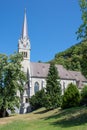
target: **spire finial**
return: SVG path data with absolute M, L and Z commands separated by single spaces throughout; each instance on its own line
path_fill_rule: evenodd
M 26 9 L 25 7 L 24 19 L 22 32 L 22 38 L 26 38 L 24 37 L 28 38 L 28 34 L 27 21 L 26 13 Z

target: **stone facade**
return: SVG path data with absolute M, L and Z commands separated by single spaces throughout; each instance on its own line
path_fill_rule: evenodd
M 31 50 L 30 45 L 30 41 L 28 35 L 27 21 L 26 12 L 25 12 L 24 16 L 24 20 L 22 32 L 22 35 L 19 41 L 18 46 L 18 52 L 23 54 L 24 58 L 23 62 L 22 63 L 23 68 L 22 68 L 23 70 L 27 75 L 28 82 L 27 83 L 24 87 L 25 91 L 24 89 L 24 94 L 22 98 L 21 107 L 20 105 L 20 110 L 18 110 L 18 113 L 26 113 L 30 111 L 30 104 L 28 102 L 28 98 L 35 94 L 37 91 L 41 90 L 41 89 L 46 87 L 46 78 L 49 70 L 49 66 L 51 65 L 44 63 L 40 63 L 30 62 L 30 52 Z M 61 84 L 62 90 L 62 94 L 63 94 L 69 83 L 73 83 L 77 85 L 80 90 L 84 85 L 85 84 L 87 84 L 87 79 L 80 73 L 82 72 L 73 71 L 69 71 L 65 69 L 62 65 L 56 65 L 60 79 L 59 79 Z M 20 92 L 18 92 L 19 97 L 20 96 Z

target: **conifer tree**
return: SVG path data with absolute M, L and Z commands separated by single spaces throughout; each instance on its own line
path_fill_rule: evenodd
M 47 81 L 46 88 L 46 98 L 45 107 L 48 109 L 53 109 L 59 107 L 61 104 L 61 87 L 60 83 L 57 69 L 53 63 L 51 63 L 50 66 L 48 74 L 46 81 Z

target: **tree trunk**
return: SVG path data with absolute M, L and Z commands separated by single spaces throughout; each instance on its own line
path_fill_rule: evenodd
M 6 109 L 3 109 L 2 113 L 2 117 L 6 117 Z
M 3 108 L 1 109 L 0 110 L 0 117 L 5 118 L 3 117 L 8 117 L 9 115 L 7 111 L 5 111 L 7 110 Z

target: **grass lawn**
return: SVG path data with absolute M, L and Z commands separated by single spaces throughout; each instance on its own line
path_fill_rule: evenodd
M 82 107 L 80 108 L 75 108 L 63 110 L 59 110 L 57 109 L 50 111 L 47 112 L 44 108 L 42 108 L 38 110 L 28 114 L 19 115 L 15 115 L 7 118 L 0 118 L 0 130 L 87 130 L 87 109 L 86 107 Z

